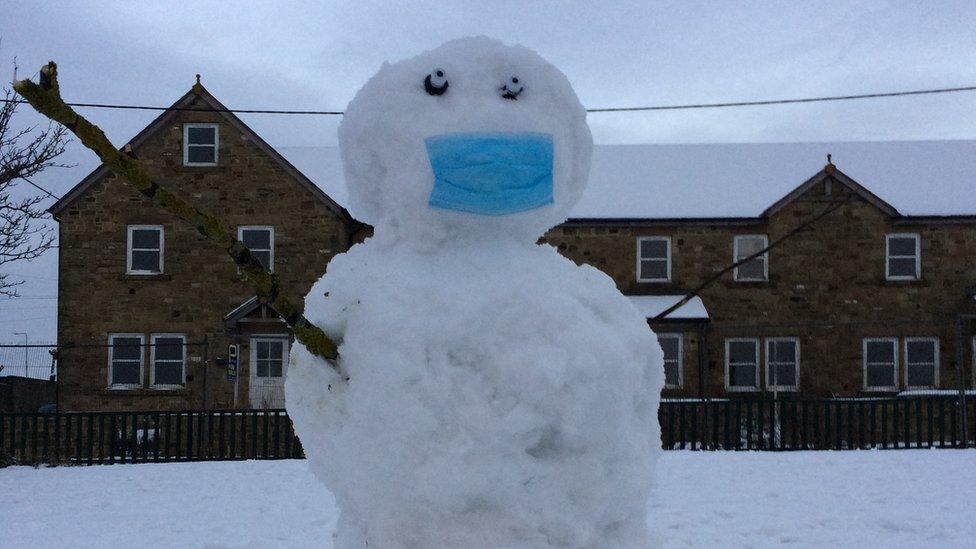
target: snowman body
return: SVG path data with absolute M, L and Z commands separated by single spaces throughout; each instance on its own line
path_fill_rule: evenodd
M 647 547 L 646 506 L 660 443 L 656 411 L 663 375 L 663 354 L 643 319 L 602 272 L 564 259 L 552 247 L 534 243 L 544 230 L 562 220 L 585 186 L 591 143 L 584 114 L 564 77 L 533 53 L 483 38 L 451 42 L 412 60 L 385 66 L 351 103 L 339 137 L 354 214 L 374 223 L 375 236 L 334 259 L 306 298 L 306 316 L 337 340 L 346 382 L 299 344 L 294 347 L 286 387 L 287 405 L 314 473 L 334 493 L 340 514 L 335 546 L 341 549 L 368 547 Z M 398 84 L 433 102 L 425 109 L 410 96 L 392 113 L 399 100 L 390 97 Z M 477 81 L 504 76 L 503 84 L 478 93 Z M 462 97 L 457 104 L 443 102 L 450 91 Z M 493 187 L 498 172 L 506 182 Z M 419 75 L 412 88 L 406 77 Z

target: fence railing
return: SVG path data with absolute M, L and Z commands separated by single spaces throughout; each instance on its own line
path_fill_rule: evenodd
M 80 465 L 211 460 L 283 459 L 304 457 L 302 448 L 285 410 L 225 411 L 81 412 L 10 414 L 0 415 L 0 464 L 47 464 Z
M 825 450 L 960 447 L 973 445 L 976 428 L 976 408 L 971 398 L 967 403 L 968 441 L 963 441 L 962 400 L 952 395 L 867 399 L 803 400 L 672 400 L 662 402 L 659 411 L 663 448 L 671 450 Z M 0 414 L 0 464 L 98 464 L 214 460 L 273 459 L 304 458 L 304 453 L 285 409 L 268 410 L 242 410 Z
M 14 343 L 0 343 L 0 376 L 19 376 L 40 379 L 54 379 L 56 372 L 56 360 L 51 353 L 58 347 L 53 344 L 45 344 L 33 343 L 25 345 Z
M 962 414 L 962 402 L 959 396 L 940 396 L 815 400 L 792 399 L 788 400 L 679 400 L 662 402 L 659 412 L 663 448 L 669 449 L 716 450 L 839 450 L 856 449 L 954 448 L 973 445 L 976 417 L 973 398 L 967 399 L 967 414 Z M 963 438 L 962 417 L 967 417 L 967 445 Z

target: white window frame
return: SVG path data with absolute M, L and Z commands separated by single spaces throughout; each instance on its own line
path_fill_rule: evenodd
M 185 334 L 179 333 L 152 333 L 150 341 L 152 345 L 150 348 L 150 386 L 152 389 L 163 390 L 183 389 L 186 384 L 186 371 L 187 367 L 186 360 L 186 338 Z M 182 369 L 181 384 L 176 385 L 172 384 L 156 384 L 155 378 L 156 346 L 156 340 L 159 338 L 180 338 L 183 344 L 181 348 Z
M 670 338 L 677 339 L 677 384 L 667 384 L 665 375 L 665 383 L 664 387 L 667 389 L 679 389 L 683 387 L 683 354 L 684 350 L 683 345 L 683 335 L 680 333 L 661 333 L 657 335 L 658 340 L 665 338 Z
M 763 282 L 768 281 L 768 269 L 769 265 L 768 256 L 768 250 L 754 259 L 761 259 L 763 264 L 763 278 L 747 278 L 739 276 L 739 266 L 735 267 L 733 271 L 733 277 L 735 281 L 742 282 Z M 760 238 L 763 242 L 762 247 L 764 249 L 768 247 L 768 235 L 760 234 L 750 234 L 746 235 L 735 235 L 733 238 L 733 263 L 737 263 L 740 260 L 739 255 L 739 244 L 740 240 Z
M 636 248 L 637 263 L 636 264 L 637 282 L 652 282 L 661 283 L 670 282 L 672 277 L 672 249 L 670 236 L 643 236 L 637 237 Z M 666 278 L 648 278 L 642 276 L 641 262 L 644 258 L 641 255 L 641 243 L 645 241 L 663 241 L 666 245 L 666 259 L 667 273 Z M 659 261 L 661 259 L 655 258 L 647 258 Z
M 164 229 L 162 225 L 127 225 L 127 240 L 126 253 L 127 257 L 126 268 L 126 274 L 133 275 L 156 275 L 164 273 Z M 159 234 L 159 271 L 135 270 L 132 268 L 133 242 L 133 230 L 157 230 Z M 155 249 L 144 248 L 140 248 L 134 251 L 155 251 Z
M 237 239 L 243 243 L 243 232 L 246 230 L 268 230 L 270 234 L 269 245 L 270 245 L 269 264 L 269 272 L 274 272 L 275 256 L 275 231 L 274 226 L 266 225 L 238 225 Z M 256 250 L 260 252 L 265 250 Z
M 801 356 L 800 347 L 800 340 L 796 337 L 774 337 L 765 339 L 765 353 L 766 385 L 769 391 L 790 392 L 794 392 L 798 390 L 800 382 L 800 360 Z M 777 342 L 784 342 L 786 341 L 793 342 L 795 346 L 794 357 L 794 368 L 796 385 L 774 385 L 770 375 L 774 365 L 770 358 L 772 354 L 770 350 L 773 344 Z M 777 364 L 785 364 L 782 361 Z
M 263 380 L 266 382 L 272 382 L 278 379 L 284 379 L 287 372 L 287 368 L 290 358 L 290 340 L 287 335 L 268 334 L 270 335 L 256 334 L 251 336 L 250 341 L 250 377 L 253 385 L 253 380 Z M 261 343 L 275 343 L 278 342 L 282 343 L 282 369 L 281 376 L 259 376 L 257 364 L 257 346 Z
M 886 280 L 898 281 L 913 280 L 921 280 L 921 249 L 920 251 L 921 239 L 919 233 L 892 233 L 886 234 L 885 245 L 885 268 Z M 890 243 L 893 238 L 915 238 L 915 252 L 914 256 L 915 262 L 915 276 L 906 276 L 892 275 L 890 272 L 890 259 L 908 259 L 913 257 L 903 255 L 891 256 Z
M 898 338 L 894 337 L 872 337 L 862 339 L 862 369 L 863 387 L 865 391 L 882 392 L 893 392 L 898 390 L 898 384 L 900 367 Z M 868 358 L 867 347 L 870 342 L 886 342 L 891 344 L 893 349 L 893 368 L 892 377 L 893 385 L 889 386 L 869 386 L 867 373 L 868 365 Z
M 725 339 L 725 388 L 727 392 L 758 392 L 760 389 L 760 373 L 759 373 L 761 362 L 760 351 L 761 347 L 759 338 L 729 338 Z M 754 344 L 755 354 L 755 375 L 754 386 L 750 387 L 744 386 L 731 386 L 730 381 L 730 345 L 735 342 L 749 342 Z
M 931 389 L 937 389 L 940 385 L 940 340 L 936 337 L 905 337 L 903 343 L 904 369 L 904 383 L 906 390 Z M 909 370 L 909 362 L 908 343 L 914 341 L 925 341 L 932 342 L 934 346 L 934 374 L 933 378 L 934 386 L 917 386 L 909 385 L 908 368 Z
M 183 166 L 192 167 L 198 167 L 217 166 L 219 161 L 219 124 L 215 123 L 183 123 Z M 192 128 L 214 128 L 214 162 L 189 162 L 189 130 Z M 204 145 L 193 145 L 196 146 L 206 146 Z
M 108 367 L 107 388 L 111 390 L 127 390 L 138 389 L 142 387 L 142 380 L 144 379 L 145 357 L 144 347 L 145 343 L 145 335 L 140 333 L 110 333 L 108 336 Z M 113 370 L 114 340 L 117 338 L 138 338 L 140 347 L 139 360 L 140 365 L 139 372 L 139 383 L 135 384 L 113 384 Z

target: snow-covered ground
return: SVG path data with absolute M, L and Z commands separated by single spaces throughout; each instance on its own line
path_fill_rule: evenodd
M 803 453 L 715 453 L 667 452 L 659 465 L 657 494 L 649 509 L 649 521 L 665 547 L 722 546 L 971 547 L 976 534 L 973 511 L 976 500 L 976 453 L 971 451 L 919 450 Z M 23 467 L 0 469 L 0 548 L 117 547 L 329 547 L 336 512 L 332 497 L 324 491 L 301 461 L 254 461 L 102 466 L 38 469 Z

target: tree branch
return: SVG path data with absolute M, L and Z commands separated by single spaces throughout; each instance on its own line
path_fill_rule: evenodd
M 136 160 L 113 146 L 101 129 L 77 113 L 62 100 L 59 89 L 56 64 L 52 61 L 40 69 L 39 83 L 23 80 L 14 83 L 14 89 L 40 113 L 64 126 L 78 137 L 82 144 L 97 154 L 101 161 L 124 181 L 161 208 L 193 226 L 203 235 L 225 250 L 260 297 L 266 300 L 284 319 L 300 342 L 312 353 L 326 360 L 344 379 L 349 380 L 338 364 L 338 346 L 319 328 L 307 320 L 280 286 L 277 275 L 268 272 L 243 243 L 239 241 L 220 219 L 199 209 L 154 181 Z
M 802 223 L 771 243 L 766 247 L 738 261 L 715 273 L 677 302 L 652 318 L 652 320 L 663 320 L 670 314 L 683 306 L 709 286 L 727 273 L 753 259 L 757 258 L 785 241 L 790 237 L 831 213 L 850 200 L 850 197 L 834 202 L 820 213 Z

